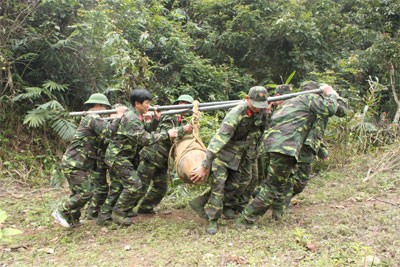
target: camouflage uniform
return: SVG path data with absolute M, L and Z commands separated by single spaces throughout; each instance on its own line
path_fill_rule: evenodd
M 233 200 L 225 199 L 224 204 L 224 210 L 231 209 L 236 212 L 241 212 L 248 203 L 251 197 L 252 193 L 256 187 L 260 183 L 260 179 L 265 176 L 260 176 L 260 172 L 259 167 L 263 169 L 263 162 L 259 161 L 259 156 L 263 146 L 261 143 L 262 141 L 262 135 L 265 129 L 266 117 L 266 113 L 263 113 L 264 117 L 262 120 L 262 126 L 259 131 L 253 132 L 248 136 L 248 146 L 242 163 L 241 163 L 239 184 L 235 192 Z M 224 215 L 228 218 L 231 217 L 227 214 Z
M 279 109 L 274 114 L 271 119 L 271 127 L 266 133 L 264 140 L 264 144 L 270 157 L 268 169 L 268 176 L 264 186 L 262 184 L 259 194 L 246 207 L 239 218 L 238 222 L 245 220 L 248 223 L 254 223 L 258 217 L 262 216 L 274 202 L 283 204 L 286 192 L 290 190 L 291 184 L 289 181 L 289 177 L 296 164 L 300 154 L 301 149 L 314 121 L 318 115 L 324 117 L 329 117 L 334 115 L 337 109 L 337 94 L 330 94 L 327 96 L 323 96 L 316 94 L 310 94 L 308 95 L 302 95 L 285 101 Z
M 261 133 L 265 116 L 261 113 L 253 113 L 249 108 L 247 102 L 243 102 L 231 110 L 225 117 L 216 135 L 211 139 L 206 152 L 206 158 L 202 165 L 207 168 L 212 163 L 210 179 L 211 183 L 211 188 L 202 195 L 197 198 L 199 202 L 205 205 L 204 209 L 209 220 L 216 220 L 220 217 L 225 199 L 228 203 L 235 198 L 234 194 L 240 185 L 241 176 L 240 169 L 242 161 L 249 146 L 249 141 L 252 135 L 257 132 Z
M 140 213 L 152 213 L 154 212 L 153 208 L 159 204 L 166 193 L 168 188 L 168 174 L 167 176 L 168 167 L 169 153 L 172 145 L 171 141 L 169 139 L 144 147 L 140 152 L 140 161 L 137 172 L 142 182 L 142 189 L 147 193 L 141 202 L 138 211 Z M 184 118 L 180 115 L 176 115 L 174 116 L 162 116 L 161 120 L 157 128 L 157 132 L 166 132 L 172 128 L 176 128 L 178 131 L 178 138 L 185 135 L 184 128 L 182 125 Z M 152 185 L 149 191 L 148 189 L 152 181 Z
M 292 190 L 288 194 L 288 198 L 285 203 L 288 203 L 292 197 L 302 192 L 308 183 L 310 175 L 311 169 L 311 164 L 314 159 L 318 156 L 319 158 L 323 159 L 328 157 L 328 151 L 325 145 L 322 140 L 328 121 L 328 117 L 317 116 L 317 120 L 313 123 L 312 127 L 305 140 L 304 145 L 301 150 L 297 165 L 297 169 L 291 174 Z M 337 101 L 338 107 L 335 116 L 342 117 L 346 116 L 348 108 L 348 102 L 345 98 L 338 97 Z
M 98 157 L 97 153 L 99 149 L 100 136 L 111 136 L 112 134 L 118 127 L 119 119 L 115 120 L 111 124 L 101 118 L 99 115 L 94 114 L 85 116 L 81 121 L 71 142 L 63 156 L 61 164 L 62 170 L 68 181 L 71 192 L 70 198 L 59 207 L 59 211 L 66 219 L 72 225 L 78 222 L 81 214 L 80 210 L 84 207 L 87 202 L 91 199 L 92 195 L 91 185 L 89 177 L 89 172 L 95 168 L 95 164 Z
M 138 201 L 143 197 L 144 193 L 142 189 L 142 183 L 137 174 L 134 162 L 138 152 L 139 146 L 146 146 L 161 141 L 169 139 L 168 132 L 154 133 L 147 132 L 142 121 L 142 117 L 136 109 L 131 107 L 122 118 L 119 127 L 114 136 L 111 140 L 106 151 L 105 160 L 106 164 L 111 168 L 110 173 L 116 176 L 122 186 L 122 190 L 120 196 L 113 196 L 116 201 L 115 205 L 113 205 L 110 193 L 101 209 L 102 220 L 108 216 L 110 207 L 113 207 L 112 216 L 113 220 L 120 224 L 126 219 L 127 224 L 130 220 L 128 216 L 132 212 L 132 208 L 136 206 Z M 151 128 L 154 129 L 158 122 L 155 121 Z

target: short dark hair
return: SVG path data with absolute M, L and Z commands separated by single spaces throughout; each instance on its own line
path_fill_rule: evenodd
M 152 100 L 152 96 L 150 92 L 146 89 L 135 89 L 131 91 L 130 97 L 130 101 L 133 106 L 135 105 L 135 102 L 137 102 L 141 104 L 145 101 L 148 100 Z

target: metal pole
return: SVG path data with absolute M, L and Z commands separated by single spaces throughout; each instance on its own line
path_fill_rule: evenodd
M 322 93 L 323 89 L 315 89 L 313 90 L 303 91 L 295 93 L 288 94 L 277 96 L 268 97 L 267 100 L 268 102 L 272 102 L 289 99 L 297 96 L 302 95 L 314 93 Z M 209 111 L 223 109 L 231 108 L 239 104 L 239 103 L 244 100 L 241 100 L 230 103 L 229 103 L 218 105 L 214 105 L 206 107 L 199 107 L 199 111 Z M 185 112 L 187 113 L 191 113 L 193 111 L 190 109 L 183 109 L 179 110 L 172 110 L 166 111 L 161 113 L 161 115 L 168 115 L 177 114 Z
M 183 109 L 189 109 L 193 108 L 193 104 L 183 104 L 181 105 L 169 105 L 161 106 L 157 107 L 157 110 L 161 111 L 164 110 Z M 242 100 L 228 100 L 226 101 L 209 102 L 205 103 L 199 103 L 199 107 L 203 107 L 210 106 L 225 104 L 233 103 L 241 101 Z M 155 109 L 155 107 L 151 107 L 150 106 L 149 111 L 154 111 Z
M 222 101 L 202 103 L 199 104 L 199 111 L 208 111 L 222 109 L 230 108 L 235 106 L 244 100 L 229 100 L 227 101 Z M 166 110 L 165 112 L 162 112 L 162 115 L 166 115 L 177 114 L 185 112 L 190 112 L 193 107 L 193 104 L 183 105 L 170 105 L 157 107 L 157 110 L 161 111 Z M 320 89 L 315 89 L 313 90 L 305 91 L 277 96 L 268 97 L 267 100 L 268 102 L 272 102 L 289 99 L 301 95 L 315 93 L 320 93 L 324 90 Z M 107 114 L 111 114 L 116 113 L 116 110 L 110 109 L 111 110 L 93 111 L 88 111 L 70 112 L 69 115 L 71 116 L 75 116 L 91 114 L 100 114 L 98 115 Z M 148 111 L 154 111 L 154 107 L 150 107 Z

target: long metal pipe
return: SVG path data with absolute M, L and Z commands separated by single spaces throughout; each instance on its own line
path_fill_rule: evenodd
M 201 103 L 199 105 L 199 111 L 209 111 L 221 109 L 225 109 L 233 107 L 240 103 L 240 102 L 244 100 L 230 100 L 226 101 L 213 102 Z M 157 110 L 161 111 L 165 110 L 167 111 L 161 112 L 162 115 L 166 115 L 177 114 L 185 112 L 189 113 L 192 112 L 193 104 L 183 105 L 170 105 L 157 107 Z M 277 96 L 272 96 L 267 98 L 267 102 L 272 102 L 289 99 L 301 95 L 315 93 L 320 93 L 324 90 L 320 89 L 313 89 L 315 90 L 304 91 L 288 94 Z M 69 115 L 71 116 L 75 116 L 91 114 L 99 114 L 99 115 L 116 113 L 116 109 L 109 109 L 111 110 L 92 111 L 88 111 L 70 112 Z M 154 107 L 150 107 L 148 111 L 154 111 Z

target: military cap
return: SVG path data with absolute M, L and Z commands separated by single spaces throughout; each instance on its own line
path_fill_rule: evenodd
M 292 85 L 290 84 L 280 84 L 282 85 L 278 85 L 275 90 L 275 94 L 277 94 L 282 95 L 287 94 L 292 92 Z
M 259 86 L 255 86 L 251 88 L 248 95 L 251 101 L 252 105 L 256 108 L 266 108 L 267 106 L 267 91 L 265 87 Z
M 111 105 L 108 100 L 106 96 L 104 94 L 98 93 L 94 93 L 96 94 L 92 94 L 89 98 L 84 104 L 100 104 L 105 105 L 109 107 L 111 107 Z
M 301 91 L 307 91 L 311 90 L 318 89 L 322 84 L 317 83 L 319 82 L 311 81 L 307 81 L 302 83 Z
M 174 104 L 177 104 L 182 101 L 182 102 L 186 102 L 192 104 L 193 102 L 193 97 L 192 97 L 189 95 L 180 95 L 179 98 L 174 101 Z

